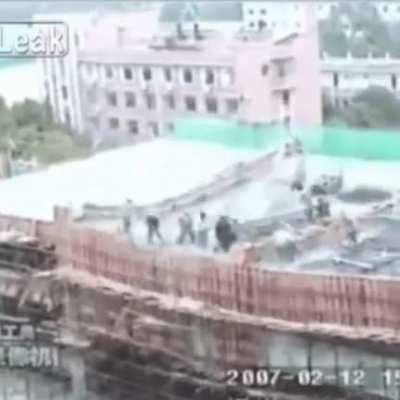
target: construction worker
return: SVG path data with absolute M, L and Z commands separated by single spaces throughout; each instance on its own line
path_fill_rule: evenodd
M 215 235 L 218 241 L 220 247 L 224 252 L 228 252 L 233 244 L 237 239 L 236 234 L 233 232 L 231 224 L 226 216 L 221 216 L 217 222 L 215 229 Z
M 208 246 L 208 239 L 210 227 L 208 222 L 206 213 L 202 211 L 200 213 L 200 220 L 199 225 L 197 230 L 198 242 L 199 246 L 205 250 Z
M 325 218 L 330 216 L 331 215 L 330 210 L 330 205 L 328 201 L 323 199 L 322 197 L 319 197 L 317 201 L 316 209 L 316 213 L 319 219 L 320 218 Z
M 177 240 L 177 244 L 183 244 L 186 240 L 186 238 L 190 238 L 189 239 L 192 244 L 195 242 L 195 235 L 193 227 L 193 220 L 190 214 L 188 213 L 184 213 L 179 219 L 178 221 L 180 229 L 180 233 L 179 236 Z
M 160 227 L 160 222 L 158 217 L 152 214 L 146 216 L 147 234 L 148 244 L 153 244 L 153 238 L 155 235 L 162 244 L 164 241 L 159 229 Z
M 358 240 L 358 233 L 353 220 L 352 220 L 344 215 L 343 216 L 343 220 L 347 238 L 351 243 L 356 244 Z
M 133 207 L 133 203 L 131 199 L 127 199 L 125 204 L 123 208 L 122 216 L 123 224 L 123 232 L 128 235 L 130 234 L 132 221 Z
M 314 210 L 311 195 L 305 192 L 304 192 L 301 197 L 301 200 L 305 207 L 305 215 L 308 222 L 312 222 L 314 219 Z

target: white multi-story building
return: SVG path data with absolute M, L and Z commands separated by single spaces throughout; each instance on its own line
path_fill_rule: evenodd
M 39 78 L 43 84 L 41 88 L 41 99 L 49 101 L 55 121 L 65 125 L 68 130 L 77 133 L 84 133 L 84 127 L 82 113 L 82 102 L 79 84 L 78 69 L 78 52 L 85 48 L 87 32 L 98 24 L 100 20 L 114 27 L 115 31 L 123 31 L 128 26 L 133 25 L 137 34 L 149 38 L 158 30 L 158 10 L 156 6 L 148 10 L 147 8 L 125 14 L 117 13 L 91 12 L 60 14 L 39 14 L 34 17 L 34 21 L 58 21 L 63 22 L 68 26 L 69 50 L 67 56 L 60 58 L 42 58 L 38 59 Z
M 361 91 L 366 89 L 371 86 L 378 86 L 383 87 L 400 97 L 400 59 L 392 59 L 388 57 L 376 59 L 371 57 L 367 58 L 354 58 L 350 57 L 344 58 L 330 58 L 324 57 L 321 63 L 323 91 L 332 101 L 337 107 L 345 107 L 350 104 L 353 97 Z
M 42 100 L 47 100 L 50 104 L 54 118 L 60 123 L 64 124 L 69 129 L 78 132 L 82 132 L 81 98 L 80 98 L 77 77 L 77 50 L 84 45 L 84 37 L 83 32 L 85 27 L 96 17 L 88 13 L 73 13 L 66 15 L 46 14 L 34 16 L 34 21 L 63 21 L 68 27 L 69 50 L 67 56 L 60 58 L 40 58 L 37 60 L 39 69 L 40 79 L 43 83 L 41 90 L 41 94 Z

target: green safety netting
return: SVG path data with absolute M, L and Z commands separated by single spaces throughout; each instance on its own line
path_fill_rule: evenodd
M 307 153 L 343 157 L 382 160 L 400 160 L 400 132 L 388 131 L 362 130 L 338 127 L 304 127 L 302 128 L 293 128 L 293 134 L 302 140 Z M 215 143 L 238 149 L 248 149 L 259 150 L 272 148 L 286 140 L 288 136 L 285 128 L 281 125 L 256 125 L 216 119 L 184 119 L 176 122 L 175 132 L 173 136 L 177 139 L 192 140 Z

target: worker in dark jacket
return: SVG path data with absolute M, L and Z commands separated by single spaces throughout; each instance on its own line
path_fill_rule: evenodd
M 153 239 L 155 235 L 162 244 L 164 241 L 159 229 L 160 229 L 160 222 L 158 217 L 154 215 L 150 214 L 151 215 L 147 215 L 146 220 L 147 229 L 148 235 L 147 234 L 148 244 L 153 244 Z
M 220 247 L 224 252 L 228 252 L 233 244 L 237 239 L 236 234 L 233 232 L 232 225 L 227 217 L 221 216 L 217 222 L 215 229 L 215 235 L 218 241 Z

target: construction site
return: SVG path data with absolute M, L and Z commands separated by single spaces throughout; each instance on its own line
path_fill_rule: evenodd
M 246 131 L 247 143 L 239 133 L 222 134 L 218 129 L 233 130 L 210 123 L 197 138 L 187 126 L 183 127 L 192 137 L 178 133 L 175 137 L 108 152 L 85 160 L 14 178 L 0 183 L 1 279 L 2 318 L 7 321 L 35 321 L 45 341 L 61 347 L 61 366 L 50 374 L 56 388 L 43 390 L 43 381 L 30 385 L 31 396 L 18 398 L 93 400 L 110 399 L 183 399 L 268 399 L 272 400 L 317 399 L 400 399 L 400 297 L 399 186 L 393 177 L 400 165 L 395 145 L 378 146 L 375 134 L 357 139 L 358 132 L 335 133 L 337 140 L 346 136 L 347 143 L 333 143 L 330 132 L 305 132 L 296 136 L 303 145 L 299 148 L 280 131 L 268 132 L 262 127 L 253 127 L 253 136 Z M 212 233 L 208 248 L 176 243 L 179 216 L 186 211 L 194 216 L 204 210 L 213 222 L 220 214 L 234 218 L 237 240 L 228 252 L 216 252 Z M 145 215 L 157 214 L 164 242 L 155 245 L 146 243 Z M 130 235 L 121 232 L 123 202 L 129 197 L 135 202 Z M 330 205 L 329 213 L 312 213 L 302 199 L 305 191 L 318 203 L 321 198 Z M 37 188 L 29 204 L 18 196 L 33 187 Z M 97 156 L 105 171 L 90 176 Z M 227 142 L 227 138 L 235 137 L 240 149 Z M 207 137 L 207 130 L 215 132 L 211 142 Z M 118 159 L 124 164 L 124 172 L 118 170 Z M 115 168 L 118 178 L 109 171 L 111 163 Z M 43 372 L 17 371 L 43 376 Z M 186 180 L 190 185 L 172 185 Z M 278 379 L 268 379 L 274 370 Z

